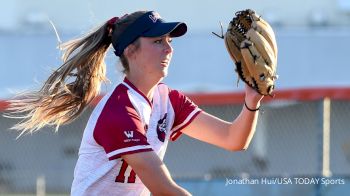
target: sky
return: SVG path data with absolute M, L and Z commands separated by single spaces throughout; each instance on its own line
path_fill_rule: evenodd
M 0 98 L 9 96 L 11 91 L 26 88 L 33 89 L 46 79 L 52 69 L 60 64 L 60 53 L 57 49 L 57 39 L 48 18 L 53 21 L 63 41 L 77 37 L 91 28 L 117 14 L 121 15 L 137 10 L 156 10 L 168 21 L 184 21 L 188 26 L 188 33 L 173 42 L 175 52 L 166 82 L 175 88 L 186 91 L 234 91 L 241 90 L 242 85 L 236 86 L 237 76 L 234 70 L 234 65 L 226 51 L 223 41 L 212 35 L 212 31 L 219 33 L 220 29 L 219 20 L 223 23 L 225 30 L 229 20 L 233 17 L 235 11 L 249 7 L 260 11 L 269 18 L 267 10 L 273 10 L 277 13 L 281 12 L 277 7 L 282 3 L 288 2 L 289 8 L 283 7 L 283 11 L 287 10 L 283 16 L 287 17 L 289 12 L 306 11 L 315 1 L 308 1 L 298 10 L 292 8 L 299 5 L 302 0 L 276 2 L 271 0 L 264 0 L 257 4 L 257 0 L 235 1 L 226 0 L 208 1 L 187 1 L 183 0 L 173 1 L 135 1 L 98 0 L 74 1 L 67 0 L 55 1 L 33 0 L 2 1 L 6 6 L 0 6 L 0 27 L 20 28 L 9 32 L 0 32 Z M 294 27 L 290 29 L 283 26 L 274 26 L 279 49 L 278 72 L 279 77 L 276 89 L 293 88 L 341 86 L 346 86 L 350 83 L 348 75 L 350 68 L 347 58 L 347 43 L 350 43 L 350 31 L 348 27 L 341 28 L 337 27 Z M 116 71 L 117 60 L 112 54 L 107 57 L 109 75 L 114 82 L 121 76 Z M 319 8 L 323 7 L 330 13 L 333 9 L 328 6 L 331 0 L 322 0 L 315 7 Z M 30 22 L 34 28 L 41 29 L 35 33 L 22 34 L 29 31 Z

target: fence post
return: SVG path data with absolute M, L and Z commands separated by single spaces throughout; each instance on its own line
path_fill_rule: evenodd
M 321 177 L 331 177 L 330 162 L 330 123 L 331 105 L 331 101 L 329 97 L 324 97 L 320 102 L 320 133 L 318 150 L 319 158 L 319 172 Z M 316 186 L 316 196 L 322 196 L 322 186 L 319 182 Z
M 45 176 L 41 175 L 42 176 L 38 176 L 36 182 L 36 196 L 45 196 L 46 194 L 46 189 Z
M 330 98 L 326 97 L 323 101 L 323 137 L 322 144 L 323 142 L 322 151 L 322 176 L 325 177 L 329 177 L 331 176 L 330 165 L 330 119 L 331 107 L 331 103 Z

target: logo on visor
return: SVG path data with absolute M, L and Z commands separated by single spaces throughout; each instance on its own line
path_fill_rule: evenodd
M 151 22 L 156 23 L 156 21 L 160 18 L 161 18 L 159 14 L 158 13 L 154 13 L 150 15 L 149 14 L 149 18 L 153 21 Z

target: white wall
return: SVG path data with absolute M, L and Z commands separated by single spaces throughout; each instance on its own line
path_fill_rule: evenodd
M 266 18 L 272 22 L 276 22 L 288 26 L 304 26 L 309 24 L 312 17 L 316 21 L 324 21 L 331 25 L 350 25 L 350 7 L 346 0 L 283 0 L 279 1 L 269 0 L 249 0 L 241 1 L 225 0 L 205 1 L 193 0 L 195 1 L 183 0 L 172 1 L 138 0 L 119 1 L 115 0 L 63 0 L 57 1 L 35 0 L 4 0 L 0 9 L 2 18 L 0 21 L 0 28 L 13 28 L 13 23 L 27 27 L 28 22 L 38 23 L 42 22 L 44 26 L 49 24 L 46 19 L 48 17 L 53 20 L 58 27 L 62 30 L 68 31 L 80 31 L 89 29 L 90 27 L 102 22 L 113 16 L 118 16 L 138 10 L 146 9 L 149 10 L 157 10 L 166 20 L 182 20 L 189 24 L 190 29 L 194 31 L 204 29 L 218 29 L 218 20 L 226 24 L 236 11 L 247 8 L 251 8 L 256 10 Z

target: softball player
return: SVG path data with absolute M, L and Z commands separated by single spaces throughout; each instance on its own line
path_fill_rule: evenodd
M 167 75 L 173 51 L 171 44 L 172 38 L 184 35 L 187 30 L 186 24 L 179 22 L 166 22 L 154 11 L 139 11 L 119 18 L 113 18 L 83 38 L 73 40 L 63 46 L 65 50 L 63 65 L 52 74 L 46 82 L 41 90 L 13 102 L 10 108 L 13 111 L 27 112 L 26 120 L 14 126 L 24 133 L 33 132 L 46 125 L 59 125 L 74 120 L 98 93 L 101 81 L 105 79 L 105 70 L 104 57 L 111 43 L 124 68 L 125 77 L 123 81 L 101 99 L 92 113 L 84 132 L 79 152 L 79 156 L 75 169 L 71 191 L 71 195 L 150 195 L 191 195 L 187 191 L 176 184 L 162 161 L 168 144 L 168 140 L 176 140 L 182 133 L 186 135 L 231 151 L 239 151 L 247 148 L 255 131 L 260 101 L 263 97 L 246 85 L 245 104 L 239 116 L 232 122 L 227 122 L 210 115 L 200 109 L 188 98 L 178 91 L 170 88 L 160 81 Z

